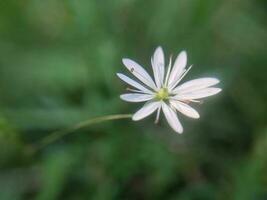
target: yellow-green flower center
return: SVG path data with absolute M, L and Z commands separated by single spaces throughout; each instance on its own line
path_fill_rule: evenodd
M 158 100 L 166 100 L 169 96 L 168 89 L 166 88 L 161 88 L 156 94 L 155 98 Z

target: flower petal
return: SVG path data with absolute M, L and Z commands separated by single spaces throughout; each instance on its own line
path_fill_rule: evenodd
M 135 121 L 140 120 L 146 117 L 151 114 L 161 106 L 161 102 L 157 101 L 158 102 L 149 102 L 147 103 L 133 115 L 132 119 Z
M 162 105 L 162 109 L 165 116 L 167 120 L 167 121 L 169 124 L 173 129 L 175 131 L 178 133 L 182 133 L 183 132 L 183 128 L 178 118 L 176 113 L 175 113 L 173 109 L 165 103 L 163 101 Z
M 179 86 L 173 90 L 173 93 L 177 94 L 178 93 L 188 93 L 193 91 L 202 89 L 215 85 L 220 82 L 218 79 L 214 78 L 200 78 L 196 79 L 193 80 L 189 81 L 188 81 Z
M 170 100 L 171 105 L 177 110 L 183 114 L 189 117 L 194 118 L 198 118 L 200 117 L 198 112 L 190 106 L 189 105 L 179 101 Z
M 155 81 L 158 88 L 159 88 L 163 85 L 165 69 L 164 54 L 162 48 L 163 47 L 158 47 L 155 51 L 153 57 L 152 56 L 151 62 L 153 70 Z
M 185 69 L 187 62 L 187 56 L 186 51 L 182 51 L 177 57 L 174 63 L 174 65 L 172 71 L 171 71 L 168 83 L 168 87 L 170 88 L 174 86 L 174 83 L 175 85 L 177 81 L 181 76 L 185 70 Z
M 120 98 L 125 101 L 130 102 L 142 102 L 150 100 L 155 97 L 153 96 L 155 95 L 147 94 L 131 93 L 126 93 L 128 94 L 124 94 L 120 95 Z
M 130 59 L 126 58 L 125 57 L 122 61 L 126 68 L 135 76 L 146 85 L 153 89 L 157 89 L 156 88 L 155 84 L 151 77 L 144 68 L 134 61 Z
M 199 90 L 197 90 L 192 92 L 180 94 L 177 94 L 174 98 L 174 99 L 181 100 L 199 99 L 202 98 L 214 95 L 220 92 L 223 89 L 217 88 L 210 87 L 212 88 L 207 88 Z
M 140 90 L 145 93 L 149 94 L 153 94 L 153 92 L 143 86 L 137 82 L 128 77 L 123 74 L 119 73 L 117 73 L 117 76 L 122 80 L 132 86 Z

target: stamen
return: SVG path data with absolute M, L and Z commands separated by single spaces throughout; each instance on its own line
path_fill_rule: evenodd
M 167 72 L 165 81 L 164 86 L 167 87 L 169 77 L 172 65 L 172 56 L 171 54 L 169 61 L 169 63 Z
M 190 103 L 190 100 L 179 100 L 182 102 L 188 104 Z
M 155 119 L 154 123 L 157 124 L 159 122 L 160 112 L 161 107 L 159 107 L 157 111 L 156 119 Z
M 189 104 L 190 102 L 202 104 L 204 101 L 202 100 L 196 100 L 190 99 L 186 100 L 178 99 L 171 97 L 170 99 L 175 101 L 179 101 L 184 103 Z
M 202 100 L 188 100 L 195 103 L 203 104 L 205 102 Z
M 185 75 L 189 72 L 193 65 L 191 65 L 182 75 L 171 88 L 172 91 L 174 87 L 175 88 L 179 82 L 183 79 Z
M 130 88 L 126 88 L 127 91 L 136 92 L 137 93 L 141 93 L 146 94 L 142 91 Z

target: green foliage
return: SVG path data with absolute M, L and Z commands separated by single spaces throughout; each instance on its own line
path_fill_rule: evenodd
M 184 200 L 207 199 L 259 200 L 267 198 L 267 122 L 267 87 L 266 70 L 267 60 L 266 53 L 267 49 L 266 2 L 262 0 L 249 1 L 199 0 L 171 0 L 167 1 L 151 0 L 115 0 L 111 1 L 87 0 L 30 0 L 26 1 L 4 0 L 0 2 L 0 184 L 0 200 L 24 200 L 33 199 L 44 200 L 63 199 L 68 200 L 91 199 L 101 200 L 116 199 L 179 199 Z M 184 135 L 177 135 L 161 120 L 160 125 L 154 125 L 151 118 L 137 123 L 126 119 L 98 124 L 77 131 L 33 154 L 30 146 L 53 131 L 67 127 L 92 117 L 120 113 L 133 113 L 140 105 L 132 105 L 121 101 L 118 96 L 127 87 L 116 78 L 116 72 L 125 72 L 120 59 L 127 56 L 138 61 L 150 72 L 150 57 L 153 51 L 158 45 L 162 45 L 167 55 L 176 56 L 183 48 L 188 52 L 189 63 L 195 65 L 185 79 L 207 76 L 215 76 L 221 80 L 222 93 L 205 101 L 202 105 L 195 105 L 202 117 L 198 120 L 193 120 L 180 116 L 185 131 Z

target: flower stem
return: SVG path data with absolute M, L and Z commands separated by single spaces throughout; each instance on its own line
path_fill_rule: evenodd
M 58 140 L 67 135 L 85 127 L 87 127 L 91 125 L 107 121 L 122 119 L 130 118 L 133 116 L 130 114 L 116 114 L 114 115 L 109 115 L 98 117 L 97 117 L 80 122 L 77 124 L 68 128 L 61 130 L 55 131 L 51 133 L 43 138 L 35 145 L 34 146 L 32 150 L 35 152 Z

